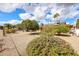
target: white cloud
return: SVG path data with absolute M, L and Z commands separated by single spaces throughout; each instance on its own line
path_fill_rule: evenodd
M 30 19 L 32 16 L 28 13 L 23 13 L 18 15 L 22 18 L 20 19 L 24 19 L 22 20 Z
M 35 17 L 37 17 L 39 19 L 44 18 L 45 14 L 45 12 L 47 9 L 46 5 L 45 7 L 36 7 L 35 12 L 34 10 Z
M 56 13 L 57 12 L 62 13 L 62 17 L 64 14 L 65 16 L 68 15 L 66 16 L 71 15 L 68 13 L 71 13 L 74 9 L 79 8 L 78 5 L 79 4 L 75 4 L 69 3 L 71 4 L 67 3 L 60 3 L 54 4 L 50 3 L 46 4 L 38 4 L 32 3 L 31 5 L 22 3 L 0 3 L 0 11 L 7 12 L 11 12 L 15 10 L 17 9 L 15 8 L 21 8 L 25 10 L 26 12 L 27 10 L 30 11 L 35 14 L 35 17 L 42 18 L 43 18 L 46 12 L 45 11 L 45 10 L 50 9 L 52 9 L 52 14 Z M 75 13 L 75 12 L 74 11 L 74 13 Z M 73 14 L 73 13 L 72 12 L 72 14 Z
M 0 11 L 5 12 L 11 12 L 15 10 L 17 9 L 15 8 L 20 8 L 25 4 L 15 3 L 0 3 Z
M 0 25 L 3 25 L 7 23 L 15 25 L 16 24 L 20 23 L 22 21 L 16 20 L 11 20 L 7 21 L 0 21 Z
M 28 19 L 32 20 L 36 20 L 38 19 L 34 16 L 33 15 L 32 17 Z
M 18 15 L 20 16 L 22 20 L 27 20 L 28 19 L 33 20 L 37 20 L 37 18 L 36 17 L 31 15 L 32 14 L 27 13 L 23 13 Z
M 4 21 L 0 21 L 0 25 L 4 25 L 6 22 Z
M 11 20 L 6 23 L 9 23 L 14 25 L 20 23 L 20 21 L 16 20 Z
M 49 19 L 54 20 L 53 16 L 54 16 L 55 13 L 59 13 L 60 15 L 59 19 L 62 19 L 63 20 L 67 18 L 67 17 L 71 18 L 75 18 L 73 17 L 79 14 L 79 12 L 75 10 L 78 8 L 78 4 L 66 4 L 68 3 L 64 4 L 65 3 L 61 4 L 63 3 L 59 4 L 60 3 L 56 4 L 52 4 L 48 3 L 49 4 L 39 4 L 41 5 L 37 4 L 39 5 L 36 4 L 36 7 L 33 3 L 31 6 L 25 6 L 24 10 L 28 11 L 27 12 L 22 14 L 20 14 L 21 19 L 29 19 L 33 20 L 34 19 L 38 20 L 42 19 L 42 20 L 47 18 L 51 18 Z M 46 17 L 46 14 L 48 11 L 52 13 L 51 15 L 47 15 Z M 29 9 L 31 12 L 32 14 L 33 12 L 34 16 L 31 16 L 30 13 L 29 11 L 28 13 Z M 76 8 L 76 6 L 77 6 L 77 7 Z M 27 7 L 27 8 L 26 9 L 26 7 Z
M 76 11 L 77 8 L 79 8 L 79 4 L 75 4 L 69 3 L 71 4 L 65 3 L 60 3 L 54 4 L 50 3 L 46 4 L 42 3 L 43 4 L 37 4 L 33 3 L 29 5 L 30 4 L 26 4 L 22 3 L 24 4 L 20 3 L 9 3 L 11 4 L 7 3 L 1 3 L 0 6 L 0 11 L 7 12 L 11 12 L 15 10 L 17 9 L 15 8 L 20 8 L 25 10 L 27 12 L 25 13 L 20 14 L 18 15 L 22 18 L 20 19 L 29 19 L 33 20 L 33 19 L 37 20 L 42 19 L 42 20 L 46 18 L 51 18 L 52 19 L 54 14 L 57 13 L 61 14 L 60 15 L 60 18 L 63 19 L 68 17 L 72 18 L 77 15 L 79 14 L 79 11 Z M 50 13 L 51 11 L 52 15 L 49 15 L 45 16 L 47 12 L 47 10 L 51 10 Z M 10 23 L 14 23 L 17 21 L 10 21 Z M 31 16 L 30 13 L 33 13 L 34 15 L 35 16 Z M 4 23 L 6 22 L 1 22 Z
M 30 15 L 30 13 L 29 12 L 25 13 L 22 13 L 18 15 L 22 18 L 20 19 L 26 20 L 24 19 L 36 20 L 43 19 L 45 16 L 45 12 L 47 8 L 48 7 L 36 7 L 34 11 L 32 11 L 34 16 Z
M 60 18 L 62 19 L 69 18 L 67 17 L 72 18 L 73 18 L 79 14 L 79 11 L 75 10 L 78 8 L 79 8 L 78 6 L 79 4 L 71 4 L 65 3 L 61 4 L 63 3 L 59 4 L 59 3 L 53 6 L 52 4 L 50 4 L 54 7 L 51 8 L 52 17 L 55 13 L 59 13 L 60 14 Z

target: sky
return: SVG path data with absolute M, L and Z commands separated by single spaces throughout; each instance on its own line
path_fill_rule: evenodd
M 21 23 L 23 20 L 28 20 L 26 19 L 35 20 L 40 24 L 42 23 L 45 24 L 50 24 L 48 23 L 53 24 L 54 24 L 58 21 L 55 20 L 61 20 L 61 22 L 65 21 L 68 25 L 69 24 L 75 25 L 77 20 L 79 17 L 79 4 L 75 3 L 0 3 L 0 25 L 2 25 L 6 23 L 15 24 Z M 57 18 L 53 18 L 54 14 L 56 14 L 57 13 L 58 13 L 61 15 Z

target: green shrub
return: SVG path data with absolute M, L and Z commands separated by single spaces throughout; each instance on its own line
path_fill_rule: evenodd
M 66 27 L 68 26 L 61 24 L 63 25 L 58 25 L 55 30 L 56 30 L 57 35 L 58 34 L 65 33 L 69 32 L 69 27 Z
M 43 27 L 42 33 L 48 33 L 46 34 L 50 33 L 52 35 L 57 34 L 61 35 L 61 33 L 68 33 L 70 29 L 71 28 L 67 25 L 63 24 L 58 24 L 60 25 L 47 25 L 43 26 Z
M 14 29 L 6 29 L 6 33 L 15 33 L 17 31 Z
M 61 25 L 57 25 L 54 30 L 56 31 L 54 32 L 60 35 L 62 33 L 68 33 L 70 29 L 69 27 L 63 24 L 59 24 Z
M 78 54 L 74 52 L 74 50 L 68 43 L 61 39 L 56 37 L 50 36 L 42 36 L 40 37 L 35 39 L 29 43 L 26 49 L 27 54 L 30 56 L 74 56 Z

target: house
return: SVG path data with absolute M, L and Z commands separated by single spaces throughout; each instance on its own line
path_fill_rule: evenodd
M 76 23 L 76 26 L 72 25 L 71 30 L 69 30 L 77 36 L 79 36 L 79 18 Z

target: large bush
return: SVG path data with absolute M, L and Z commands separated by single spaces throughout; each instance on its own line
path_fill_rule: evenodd
M 55 32 L 60 35 L 62 33 L 68 33 L 70 29 L 69 27 L 63 24 L 59 24 L 61 25 L 57 25 L 55 28 Z
M 53 36 L 55 35 L 52 34 L 59 33 L 64 33 L 69 32 L 67 30 L 69 29 L 64 30 L 66 29 L 64 27 L 67 25 L 46 25 L 42 27 L 44 28 L 43 29 L 40 37 L 35 39 L 29 43 L 26 49 L 27 54 L 30 56 L 74 56 L 78 54 L 76 53 L 75 53 L 74 49 L 66 42 L 63 40 L 59 38 Z M 57 32 L 58 29 L 62 30 L 59 32 L 60 31 Z M 62 28 L 64 29 L 59 29 Z M 67 26 L 67 28 L 68 28 L 68 27 Z
M 73 49 L 68 43 L 61 39 L 56 37 L 51 36 L 47 36 L 46 35 L 42 36 L 38 38 L 35 39 L 29 43 L 26 49 L 27 54 L 30 56 L 74 56 L 78 54 L 76 53 L 75 53 Z
M 43 26 L 43 27 L 42 33 L 48 33 L 52 35 L 55 34 L 61 35 L 61 33 L 68 33 L 70 29 L 71 28 L 67 25 L 63 24 L 58 24 L 60 25 L 47 25 Z

